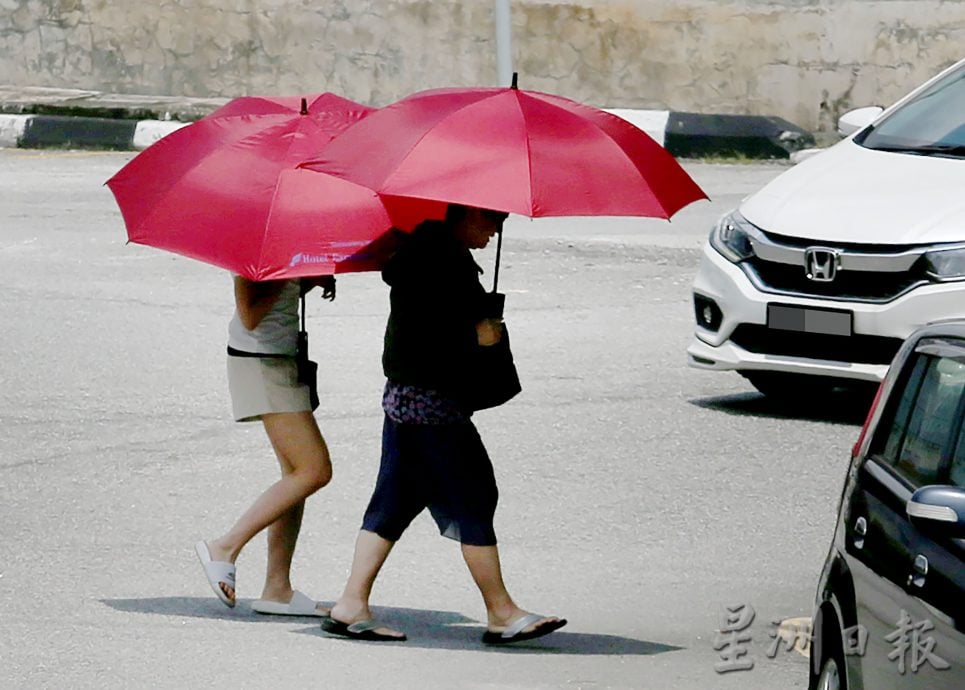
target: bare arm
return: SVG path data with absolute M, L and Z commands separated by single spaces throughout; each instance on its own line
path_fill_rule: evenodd
M 271 309 L 277 300 L 285 284 L 285 280 L 256 282 L 239 276 L 234 276 L 234 291 L 236 306 L 241 322 L 247 330 L 254 330 Z

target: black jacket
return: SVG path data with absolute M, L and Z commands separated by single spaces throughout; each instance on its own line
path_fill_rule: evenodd
M 384 338 L 383 369 L 387 378 L 396 383 L 415 385 L 436 391 L 459 402 L 467 399 L 475 357 L 479 348 L 475 325 L 484 317 L 485 291 L 479 280 L 480 269 L 473 259 L 469 250 L 462 246 L 443 222 L 426 221 L 407 237 L 382 272 L 383 279 L 390 287 L 390 313 Z

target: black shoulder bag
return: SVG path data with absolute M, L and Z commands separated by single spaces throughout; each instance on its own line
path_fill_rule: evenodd
M 521 392 L 521 385 L 511 350 L 508 331 L 503 323 L 502 338 L 492 346 L 480 346 L 476 348 L 473 376 L 474 384 L 469 391 L 469 406 L 474 411 L 495 407 L 504 404 Z M 505 299 L 505 294 L 494 291 L 486 294 L 487 302 L 486 316 L 490 318 L 502 318 Z
M 311 408 L 313 412 L 319 405 L 317 382 L 317 374 L 318 366 L 316 362 L 309 359 L 308 346 L 308 336 L 306 328 L 305 296 L 301 295 L 301 329 L 298 333 L 296 354 L 297 376 L 298 382 L 309 387 Z

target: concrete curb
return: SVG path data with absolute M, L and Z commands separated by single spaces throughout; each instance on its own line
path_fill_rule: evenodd
M 815 140 L 812 134 L 779 117 L 719 114 L 715 115 L 667 111 L 622 109 L 605 109 L 609 112 L 625 119 L 644 131 L 676 157 L 697 158 L 712 156 L 743 156 L 751 158 L 789 158 L 796 152 L 814 146 Z
M 660 110 L 607 109 L 607 111 L 625 119 L 644 131 L 676 157 L 691 158 L 741 156 L 751 158 L 788 158 L 794 153 L 814 145 L 814 136 L 794 125 L 778 117 L 734 115 L 711 115 Z M 68 148 L 122 150 L 142 150 L 168 134 L 191 123 L 178 121 L 122 119 L 68 115 L 24 114 L 0 114 L 0 147 L 23 148 Z
M 17 147 L 23 134 L 30 116 L 18 115 L 0 115 L 0 147 Z
M 737 155 L 752 158 L 788 158 L 791 153 L 815 145 L 815 140 L 812 134 L 779 117 L 719 114 L 714 115 L 680 112 L 670 114 L 666 127 L 664 146 L 673 156 L 688 158 L 699 158 L 718 155 L 728 156 Z
M 166 135 L 190 123 L 150 120 L 134 120 L 46 115 L 0 115 L 0 147 L 19 148 L 74 148 L 108 150 L 142 150 Z

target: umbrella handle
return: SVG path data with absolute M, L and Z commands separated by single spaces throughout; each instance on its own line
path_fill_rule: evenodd
M 497 247 L 495 263 L 492 293 L 496 293 L 498 286 L 499 269 L 501 252 L 502 238 L 502 228 L 497 233 Z

